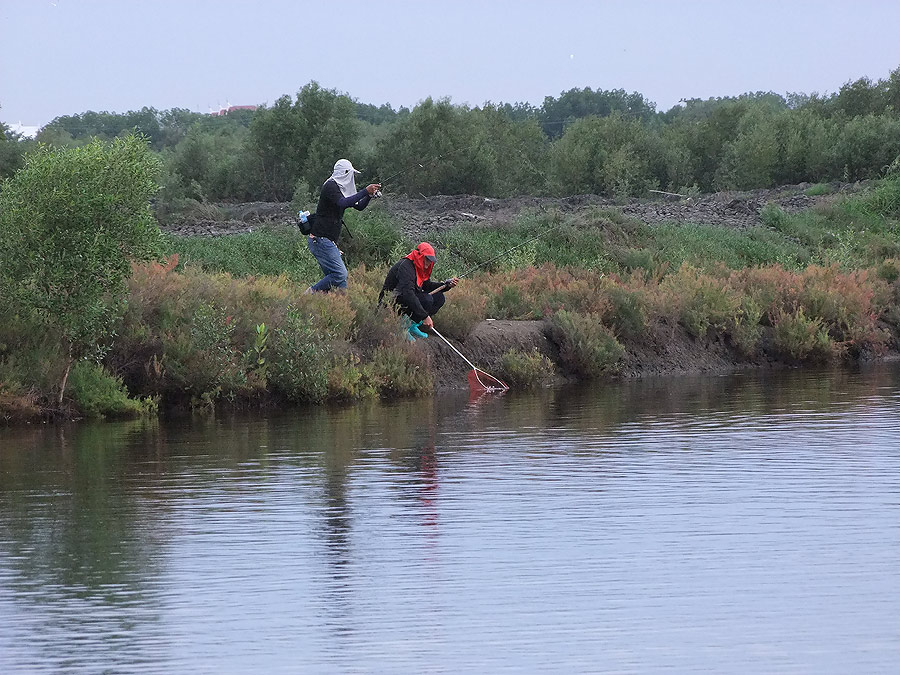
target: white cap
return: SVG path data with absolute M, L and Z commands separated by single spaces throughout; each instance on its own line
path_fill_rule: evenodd
M 333 176 L 344 175 L 350 172 L 357 174 L 361 173 L 360 171 L 355 169 L 350 161 L 346 159 L 340 159 L 334 164 Z

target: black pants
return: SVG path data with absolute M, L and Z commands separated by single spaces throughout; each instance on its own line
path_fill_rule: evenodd
M 415 294 L 420 303 L 429 316 L 434 316 L 445 303 L 445 297 L 443 292 L 439 292 L 432 295 L 428 293 L 416 290 Z M 406 306 L 398 299 L 398 307 L 400 312 L 408 316 L 412 316 L 412 310 Z

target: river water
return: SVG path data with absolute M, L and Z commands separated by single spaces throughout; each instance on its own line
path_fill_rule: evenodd
M 793 372 L 662 379 L 469 399 L 464 395 L 274 415 L 171 419 L 160 423 L 110 423 L 0 430 L 0 673 L 493 672 L 897 672 L 900 649 L 900 366 L 883 364 L 861 371 Z

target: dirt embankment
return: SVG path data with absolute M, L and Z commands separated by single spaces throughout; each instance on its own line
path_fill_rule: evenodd
M 772 368 L 785 367 L 784 363 L 762 356 L 749 360 L 743 357 L 723 340 L 694 339 L 680 326 L 657 325 L 652 327 L 637 341 L 625 345 L 626 352 L 616 377 L 629 379 L 642 377 L 699 373 L 719 374 L 747 368 Z M 501 359 L 508 350 L 515 349 L 530 352 L 535 349 L 557 364 L 559 381 L 565 381 L 571 374 L 559 369 L 559 351 L 551 338 L 546 321 L 523 321 L 487 320 L 480 323 L 464 341 L 450 340 L 473 364 L 491 374 L 502 378 Z M 426 340 L 418 340 L 415 345 L 426 353 L 437 389 L 456 389 L 467 387 L 466 376 L 470 366 L 436 336 L 431 336 Z
M 538 197 L 489 198 L 470 195 L 418 197 L 388 194 L 376 203 L 400 223 L 403 233 L 412 238 L 441 232 L 459 225 L 476 222 L 488 227 L 509 224 L 525 210 L 554 210 L 566 214 L 575 214 L 591 207 L 614 208 L 645 223 L 684 222 L 743 228 L 761 224 L 760 212 L 767 203 L 772 203 L 792 214 L 833 198 L 834 193 L 857 191 L 861 184 L 829 184 L 829 194 L 817 196 L 806 195 L 809 184 L 740 192 L 722 192 L 692 197 L 684 197 L 660 193 L 644 199 L 615 200 L 594 195 L 582 195 L 560 198 Z M 288 203 L 258 202 L 215 206 L 219 219 L 195 219 L 167 226 L 164 230 L 177 235 L 216 236 L 245 233 L 266 225 L 291 225 L 295 214 Z

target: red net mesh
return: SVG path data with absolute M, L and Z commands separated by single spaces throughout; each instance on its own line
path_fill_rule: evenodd
M 468 372 L 468 381 L 471 393 L 475 393 L 492 392 L 490 391 L 501 392 L 510 389 L 505 383 L 483 371 L 475 369 Z

